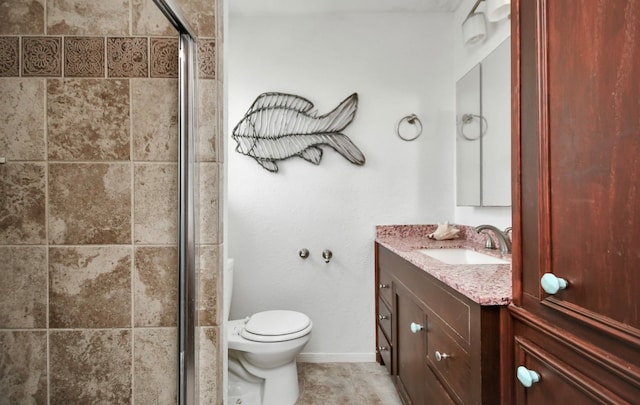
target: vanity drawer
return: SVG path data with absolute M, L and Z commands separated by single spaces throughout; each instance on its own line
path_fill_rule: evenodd
M 388 306 L 390 306 L 392 301 L 392 279 L 390 275 L 384 271 L 379 271 L 378 289 L 379 297 L 383 299 Z
M 378 324 L 384 333 L 388 338 L 388 340 L 393 341 L 392 332 L 392 316 L 391 311 L 383 300 L 379 299 L 378 312 Z
M 465 342 L 470 342 L 470 309 L 469 305 L 453 294 L 445 287 L 434 281 L 427 283 L 423 283 L 423 292 L 424 296 L 429 297 L 428 307 L 436 314 L 438 318 L 462 338 Z
M 378 345 L 377 350 L 380 355 L 385 366 L 390 374 L 392 373 L 392 347 L 386 337 L 379 326 L 377 332 L 378 341 Z
M 459 293 L 412 264 L 389 251 L 385 249 L 379 249 L 379 256 L 378 263 L 380 270 L 385 269 L 392 273 L 394 282 L 393 289 L 397 290 L 400 286 L 404 286 L 420 299 L 429 310 L 452 329 L 466 342 L 470 342 L 470 304 Z M 387 282 L 382 281 L 385 277 L 390 278 L 384 272 L 380 271 L 379 286 Z M 388 303 L 393 302 L 389 299 Z
M 462 403 L 472 403 L 471 392 L 471 372 L 470 355 L 452 338 L 447 334 L 453 332 L 446 326 L 438 322 L 434 322 L 429 324 L 428 335 L 428 346 L 427 355 L 429 366 L 438 375 L 445 385 L 454 391 L 454 397 L 457 396 Z

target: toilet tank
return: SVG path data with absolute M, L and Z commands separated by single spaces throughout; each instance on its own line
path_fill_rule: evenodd
M 228 258 L 224 266 L 223 281 L 224 284 L 223 289 L 224 309 L 223 307 L 224 315 L 224 320 L 229 320 L 230 309 L 232 294 L 233 286 L 234 258 Z

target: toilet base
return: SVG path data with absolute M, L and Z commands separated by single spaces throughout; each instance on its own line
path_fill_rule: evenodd
M 244 379 L 235 372 L 238 371 L 237 367 L 242 367 L 238 362 L 236 367 L 230 367 L 228 375 L 227 404 L 232 405 L 262 405 L 262 395 L 263 383 L 257 382 L 250 382 Z M 242 374 L 246 373 L 246 370 L 239 372 Z
M 234 377 L 243 381 L 233 387 L 238 389 L 234 396 L 240 397 L 240 401 L 249 400 L 255 401 L 255 393 L 258 392 L 262 395 L 262 402 L 259 402 L 255 405 L 294 405 L 299 396 L 299 389 L 297 371 L 297 366 L 295 360 L 277 368 L 267 369 L 259 369 L 247 362 L 243 352 L 236 352 L 230 355 L 230 361 L 239 361 L 243 370 L 249 373 L 253 379 L 242 374 L 242 371 L 234 373 L 230 366 L 230 384 L 228 393 L 230 405 L 235 403 L 231 400 L 232 395 L 231 390 L 231 373 Z M 245 405 L 247 404 L 254 405 L 253 402 L 239 402 L 239 404 Z M 260 378 L 263 379 L 263 383 L 258 382 Z

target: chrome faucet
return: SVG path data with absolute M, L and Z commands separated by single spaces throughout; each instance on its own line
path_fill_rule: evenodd
M 504 232 L 497 228 L 491 225 L 479 225 L 473 229 L 478 233 L 484 230 L 489 230 L 493 232 L 497 238 L 499 242 L 500 248 L 502 254 L 511 254 L 511 242 L 507 232 Z M 487 234 L 487 242 L 485 247 L 491 249 L 491 248 L 496 249 L 492 242 L 491 236 Z

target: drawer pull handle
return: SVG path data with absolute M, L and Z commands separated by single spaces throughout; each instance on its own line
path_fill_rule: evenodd
M 389 284 L 385 284 L 381 283 L 379 285 L 379 289 L 385 289 L 390 287 Z
M 558 277 L 551 273 L 547 273 L 542 276 L 541 281 L 541 285 L 544 291 L 548 294 L 552 295 L 557 293 L 558 291 L 566 288 L 568 284 L 566 280 Z
M 523 386 L 527 388 L 531 387 L 535 383 L 536 383 L 540 380 L 540 376 L 537 372 L 530 370 L 523 366 L 519 366 L 517 369 L 517 377 L 520 382 Z
M 445 353 L 442 353 L 438 351 L 435 352 L 435 357 L 438 362 L 444 359 L 446 359 L 452 357 L 452 356 Z
M 386 315 L 379 315 L 378 318 L 380 320 L 385 320 L 390 318 Z
M 417 333 L 424 328 L 423 326 L 414 322 L 413 321 L 410 325 L 410 329 L 413 334 Z
M 378 346 L 378 351 L 380 352 L 387 351 L 390 349 L 386 346 Z

